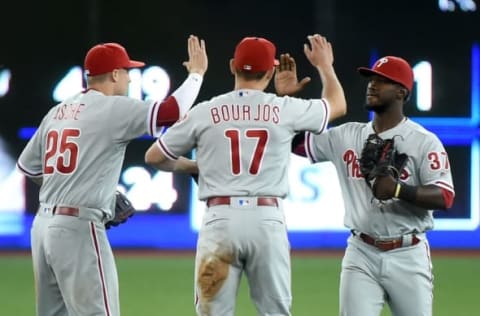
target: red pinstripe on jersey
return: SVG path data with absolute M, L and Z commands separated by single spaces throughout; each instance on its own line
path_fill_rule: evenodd
M 454 192 L 454 190 L 451 184 L 448 183 L 443 181 L 435 181 L 434 184 L 449 191 Z
M 165 155 L 165 156 L 169 157 L 169 158 L 174 160 L 178 159 L 178 156 L 174 155 L 171 151 L 170 152 L 163 142 L 162 139 L 159 138 L 157 142 L 158 145 L 160 149 Z
M 311 146 L 311 133 L 307 132 L 305 134 L 306 141 L 305 139 L 305 149 L 307 156 L 308 157 L 310 158 L 312 162 L 316 162 L 316 158 L 314 157 L 313 152 Z
M 320 129 L 319 132 L 323 132 L 326 129 L 329 118 L 329 108 L 325 100 L 324 99 L 320 99 L 320 100 L 322 103 L 323 104 L 325 113 L 323 121 Z
M 160 104 L 159 102 L 155 102 L 153 106 L 152 107 L 151 112 L 149 118 L 149 134 L 153 136 L 155 135 L 156 129 L 156 118 L 158 114 L 158 108 Z
M 92 221 L 90 224 L 90 228 L 93 245 L 97 256 L 97 262 L 100 280 L 101 282 L 102 293 L 104 302 L 106 315 L 109 316 L 111 315 L 109 304 L 105 279 L 104 275 L 103 264 L 101 256 L 100 249 L 98 242 L 98 240 L 95 228 L 95 225 Z
M 37 177 L 42 175 L 43 173 L 42 171 L 34 173 L 29 171 L 24 167 L 19 163 L 21 162 L 17 162 L 17 166 L 22 172 L 31 177 Z

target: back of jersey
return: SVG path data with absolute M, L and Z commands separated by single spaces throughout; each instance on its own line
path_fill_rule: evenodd
M 185 119 L 172 127 L 160 141 L 174 154 L 184 154 L 186 150 L 197 147 L 196 157 L 200 171 L 199 180 L 199 198 L 204 199 L 211 196 L 277 196 L 284 197 L 288 192 L 288 179 L 287 175 L 290 155 L 291 141 L 297 130 L 307 130 L 318 132 L 325 128 L 328 117 L 328 106 L 324 100 L 305 100 L 288 97 L 282 97 L 256 90 L 236 90 L 202 103 L 193 108 Z
M 70 205 L 109 209 L 112 205 L 115 190 L 121 170 L 126 146 L 130 140 L 147 132 L 147 115 L 150 107 L 148 103 L 121 96 L 106 96 L 94 90 L 88 90 L 64 101 L 50 110 L 43 120 L 37 132 L 22 153 L 19 159 L 19 166 L 26 169 L 27 174 L 38 174 L 43 175 L 43 183 L 40 190 L 40 202 L 56 205 Z

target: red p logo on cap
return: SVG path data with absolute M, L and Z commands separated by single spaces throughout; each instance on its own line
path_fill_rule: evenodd
M 386 56 L 377 60 L 374 65 L 370 68 L 362 67 L 358 68 L 359 73 L 367 77 L 374 75 L 378 75 L 386 78 L 392 81 L 400 84 L 409 90 L 410 93 L 413 88 L 414 78 L 413 71 L 411 67 L 408 62 L 403 59 L 399 57 L 391 56 Z

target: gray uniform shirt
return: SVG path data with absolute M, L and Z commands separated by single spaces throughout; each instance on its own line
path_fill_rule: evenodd
M 144 134 L 156 135 L 155 119 L 160 102 L 137 100 L 122 96 L 106 96 L 96 90 L 88 90 L 72 97 L 52 108 L 44 118 L 36 132 L 21 154 L 18 160 L 18 167 L 29 176 L 43 176 L 43 183 L 40 189 L 39 201 L 52 205 L 82 206 L 101 209 L 110 216 L 114 200 L 114 193 L 117 186 L 127 144 L 132 140 Z
M 305 143 L 307 155 L 312 162 L 332 161 L 336 168 L 338 174 L 345 206 L 345 214 L 344 223 L 346 227 L 379 237 L 394 237 L 413 232 L 423 232 L 433 228 L 433 211 L 421 208 L 400 200 L 395 199 L 382 203 L 374 199 L 373 195 L 360 172 L 358 161 L 365 141 L 370 133 L 374 133 L 372 122 L 366 123 L 351 122 L 335 127 L 320 135 L 307 134 Z M 447 152 L 438 137 L 413 121 L 406 119 L 395 127 L 378 135 L 385 139 L 395 137 L 395 147 L 401 153 L 406 153 L 409 157 L 406 167 L 401 176 L 401 180 L 411 185 L 426 185 L 433 184 L 449 191 L 454 192 L 450 167 Z
M 208 101 L 200 103 L 190 110 L 186 117 L 171 127 L 157 142 L 161 150 L 172 160 L 196 147 L 196 156 L 200 172 L 199 177 L 199 195 L 200 201 L 212 196 L 272 196 L 285 197 L 288 192 L 288 168 L 291 148 L 291 141 L 296 132 L 307 130 L 319 134 L 327 127 L 329 106 L 325 99 L 306 100 L 289 97 L 282 97 L 256 90 L 237 90 L 215 97 Z

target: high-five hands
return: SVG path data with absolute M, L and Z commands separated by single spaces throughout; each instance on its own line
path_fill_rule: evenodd
M 276 66 L 276 71 L 274 79 L 274 83 L 275 89 L 278 95 L 282 96 L 287 95 L 294 95 L 300 91 L 311 81 L 311 77 L 304 77 L 299 83 L 297 76 L 297 72 L 296 63 L 293 57 L 292 57 L 288 53 L 280 55 L 280 61 L 278 66 Z
M 304 43 L 304 52 L 307 58 L 314 67 L 322 69 L 326 67 L 332 67 L 334 59 L 333 54 L 331 43 L 326 40 L 326 38 L 318 34 L 314 34 L 307 37 L 310 45 Z
M 197 73 L 203 76 L 208 67 L 208 60 L 205 43 L 203 39 L 200 40 L 196 35 L 190 35 L 188 39 L 188 50 L 189 60 L 182 63 L 184 67 L 185 66 L 189 73 Z
M 280 63 L 276 68 L 276 72 L 274 80 L 275 88 L 278 95 L 294 95 L 300 91 L 311 81 L 311 77 L 306 77 L 299 81 L 298 82 L 296 64 L 294 58 L 287 53 L 280 55 Z M 331 43 L 326 40 L 326 38 L 318 34 L 316 34 L 307 36 L 309 44 L 304 44 L 304 52 L 309 62 L 321 72 L 332 67 L 334 59 Z

